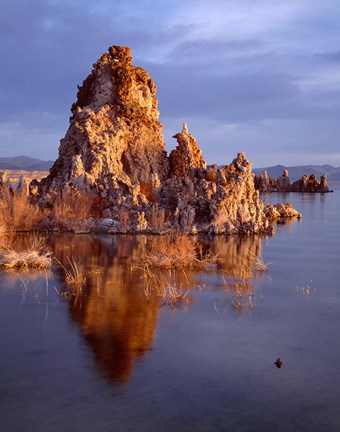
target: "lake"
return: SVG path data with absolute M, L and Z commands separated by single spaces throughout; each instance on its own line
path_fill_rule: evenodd
M 64 287 L 64 270 L 57 265 L 47 272 L 23 273 L 3 270 L 0 274 L 0 399 L 1 431 L 65 431 L 69 432 L 104 431 L 289 431 L 328 432 L 340 430 L 340 343 L 340 188 L 336 185 L 334 194 L 272 194 L 261 197 L 267 202 L 291 202 L 304 217 L 279 226 L 273 237 L 257 237 L 201 239 L 205 247 L 220 255 L 220 264 L 204 271 L 173 272 L 164 276 L 164 284 L 169 280 L 188 289 L 188 303 L 175 306 L 161 303 L 153 296 L 146 296 L 146 278 L 132 263 L 145 253 L 147 238 L 124 236 L 53 235 L 48 238 L 48 244 L 59 261 L 66 266 L 68 257 L 76 260 L 87 281 L 82 296 L 64 300 L 58 294 Z M 261 255 L 269 270 L 261 273 L 254 269 L 254 256 Z M 279 356 L 283 361 L 279 369 L 274 363 Z

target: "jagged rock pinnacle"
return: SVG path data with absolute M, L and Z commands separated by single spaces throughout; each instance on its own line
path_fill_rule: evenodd
M 91 72 L 78 89 L 77 100 L 72 106 L 72 115 L 67 133 L 60 143 L 58 158 L 51 169 L 49 176 L 30 188 L 42 205 L 53 206 L 58 196 L 65 193 L 90 195 L 96 205 L 96 213 L 113 221 L 111 232 L 162 232 L 175 229 L 184 232 L 235 233 L 256 233 L 273 231 L 263 211 L 263 204 L 254 188 L 251 164 L 241 151 L 230 165 L 220 168 L 215 165 L 207 166 L 194 136 L 189 133 L 187 124 L 183 123 L 183 130 L 173 136 L 177 139 L 177 146 L 167 158 L 157 104 L 155 83 L 143 68 L 132 65 L 131 51 L 128 47 L 112 46 L 95 63 Z

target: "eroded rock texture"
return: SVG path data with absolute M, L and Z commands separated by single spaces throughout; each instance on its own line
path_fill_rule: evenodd
M 308 177 L 307 175 L 304 175 L 301 179 L 297 181 L 292 183 L 290 187 L 290 191 L 295 192 L 329 192 L 327 177 L 327 175 L 325 175 L 321 176 L 320 181 L 320 183 L 317 178 L 314 174 L 313 174 Z
M 178 146 L 167 156 L 163 139 L 162 126 L 158 119 L 156 92 L 155 84 L 144 69 L 132 65 L 130 48 L 113 46 L 93 66 L 93 70 L 78 90 L 77 101 L 72 107 L 72 115 L 69 128 L 60 145 L 58 158 L 51 169 L 48 177 L 37 183 L 32 184 L 30 189 L 41 205 L 50 206 L 53 212 L 59 197 L 68 194 L 77 200 L 84 194 L 93 197 L 93 204 L 96 208 L 96 215 L 102 219 L 92 225 L 107 232 L 164 232 L 174 229 L 189 233 L 201 232 L 218 233 L 260 233 L 273 231 L 270 220 L 264 212 L 264 207 L 255 188 L 250 163 L 243 153 L 239 153 L 232 163 L 222 168 L 213 165 L 207 167 L 199 147 L 185 124 L 182 131 L 173 136 L 177 139 Z
M 92 190 L 99 193 L 113 205 L 120 205 L 126 200 L 130 200 L 135 204 L 139 203 L 138 194 L 140 184 L 155 189 L 166 176 L 168 168 L 161 124 L 158 120 L 159 114 L 157 109 L 156 88 L 153 81 L 144 69 L 132 65 L 131 50 L 125 47 L 111 47 L 94 65 L 91 73 L 79 88 L 77 101 L 72 107 L 72 115 L 69 128 L 60 145 L 58 158 L 51 169 L 50 174 L 41 184 L 42 194 L 53 194 L 65 187 L 81 188 L 85 191 Z
M 303 218 L 301 213 L 300 213 L 295 209 L 293 207 L 290 203 L 285 204 L 281 203 L 278 203 L 274 205 L 269 204 L 265 206 L 264 211 L 269 220 L 274 221 L 278 221 L 282 223 L 285 219 L 291 219 L 296 217 L 299 219 Z
M 261 192 L 271 192 L 275 190 L 276 188 L 276 184 L 275 180 L 271 179 L 268 175 L 266 170 L 264 170 L 263 174 L 258 176 L 255 176 L 254 179 L 255 189 L 260 191 Z
M 252 166 L 243 153 L 239 153 L 231 164 L 222 168 L 212 165 L 207 167 L 193 138 L 184 127 L 182 132 L 174 136 L 178 142 L 177 148 L 170 154 L 171 166 L 169 177 L 161 188 L 159 196 L 159 203 L 172 217 L 171 223 L 174 228 L 184 232 L 207 231 L 215 234 L 220 233 L 261 232 L 270 230 L 267 219 L 263 212 L 263 205 L 259 198 L 259 194 L 255 190 L 251 170 Z

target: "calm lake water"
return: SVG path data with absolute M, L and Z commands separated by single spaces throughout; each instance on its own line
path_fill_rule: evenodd
M 88 280 L 82 297 L 69 301 L 61 299 L 56 293 L 64 287 L 64 272 L 56 266 L 46 273 L 0 272 L 0 430 L 5 432 L 46 431 L 84 432 L 89 431 L 309 431 L 326 432 L 340 431 L 340 189 L 336 186 L 334 194 L 273 194 L 262 197 L 268 202 L 290 201 L 303 215 L 303 219 L 278 226 L 274 237 L 204 239 L 205 246 L 220 254 L 221 263 L 207 272 L 191 272 L 170 275 L 179 285 L 190 286 L 190 303 L 179 307 L 161 306 L 156 298 L 145 296 L 145 278 L 128 261 L 144 254 L 147 238 L 56 235 L 47 240 L 53 252 L 62 263 L 67 264 L 67 257 L 74 257 Z M 265 262 L 270 262 L 268 274 L 260 274 L 254 270 L 252 254 L 261 254 Z M 273 364 L 278 356 L 284 362 L 280 369 Z M 236 287 L 233 281 L 235 276 L 242 279 Z M 235 288 L 243 293 L 238 298 Z

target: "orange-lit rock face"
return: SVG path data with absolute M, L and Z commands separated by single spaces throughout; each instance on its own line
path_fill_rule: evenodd
M 178 144 L 176 148 L 171 152 L 169 156 L 170 168 L 172 174 L 178 177 L 183 177 L 195 175 L 195 170 L 202 168 L 206 168 L 206 164 L 202 156 L 201 150 L 197 145 L 195 137 L 188 133 L 188 130 L 186 124 L 184 124 L 182 132 L 178 133 L 173 137 L 177 139 Z
M 325 175 L 321 176 L 321 181 L 319 182 L 317 178 L 314 174 L 313 174 L 308 177 L 309 176 L 305 175 L 299 180 L 293 183 L 292 184 L 290 190 L 294 192 L 329 192 L 329 190 L 327 180 L 327 175 Z
M 132 65 L 131 50 L 125 47 L 111 47 L 94 65 L 91 73 L 79 88 L 77 102 L 73 104 L 70 125 L 65 137 L 61 141 L 58 158 L 51 170 L 50 174 L 43 183 L 44 190 L 49 191 L 57 190 L 66 185 L 84 189 L 95 188 L 104 195 L 110 196 L 113 202 L 117 195 L 129 194 L 133 185 L 141 181 L 149 182 L 154 172 L 161 178 L 167 171 L 167 163 L 161 123 L 158 121 L 159 113 L 157 109 L 156 86 L 145 70 Z M 122 186 L 125 190 L 121 191 Z
M 222 168 L 212 165 L 207 167 L 199 147 L 185 124 L 182 131 L 174 136 L 179 144 L 167 158 L 157 104 L 155 83 L 144 69 L 132 65 L 131 50 L 126 47 L 112 46 L 93 66 L 93 70 L 79 89 L 77 100 L 73 105 L 69 128 L 60 145 L 58 158 L 51 170 L 49 176 L 41 181 L 36 198 L 43 205 L 54 207 L 61 194 L 78 200 L 80 194 L 91 195 L 93 215 L 113 221 L 106 232 L 153 232 L 162 233 L 174 229 L 187 233 L 203 232 L 212 234 L 269 233 L 273 231 L 263 210 L 263 205 L 254 187 L 251 165 L 243 153 L 239 153 L 232 163 Z
M 211 166 L 206 168 L 200 167 L 193 168 L 193 163 L 187 171 L 179 164 L 181 171 L 188 173 L 183 177 L 178 177 L 175 173 L 167 180 L 160 192 L 162 204 L 173 212 L 173 226 L 183 232 L 192 232 L 193 226 L 199 227 L 204 225 L 209 227 L 209 232 L 214 234 L 225 233 L 230 234 L 244 232 L 264 232 L 270 228 L 266 217 L 263 212 L 263 204 L 259 198 L 259 194 L 255 189 L 251 170 L 252 166 L 243 153 L 239 153 L 232 163 L 222 168 Z M 198 165 L 203 164 L 198 157 Z M 180 139 L 184 136 L 182 132 Z

